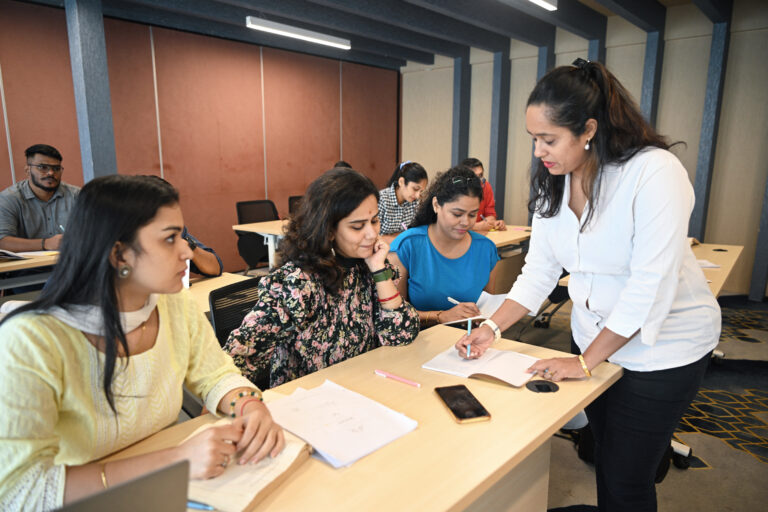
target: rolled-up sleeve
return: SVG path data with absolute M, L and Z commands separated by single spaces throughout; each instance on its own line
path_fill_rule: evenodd
M 541 217 L 534 215 L 528 253 L 525 259 L 525 263 L 521 272 L 506 298 L 518 303 L 530 311 L 536 312 L 556 286 L 562 272 L 562 267 L 556 258 L 549 241 L 549 237 L 546 231 L 549 227 Z
M 633 246 L 630 263 L 630 276 L 607 320 L 606 327 L 621 336 L 630 337 L 641 328 L 641 342 L 647 345 L 655 344 L 658 334 L 676 296 L 679 276 L 684 254 L 688 243 L 686 236 L 694 199 L 693 192 L 685 170 L 676 158 L 652 161 L 657 168 L 649 170 L 638 184 L 632 209 L 634 220 Z

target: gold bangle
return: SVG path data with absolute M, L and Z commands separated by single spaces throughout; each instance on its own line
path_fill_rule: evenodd
M 580 362 L 584 372 L 588 378 L 592 376 L 590 371 L 587 366 L 583 357 L 583 355 L 578 355 L 578 358 Z
M 424 320 L 425 325 L 428 325 L 430 320 L 431 314 L 433 312 L 429 311 L 428 310 L 427 315 L 425 321 Z
M 106 465 L 107 464 L 102 464 L 101 466 L 100 473 L 101 479 L 104 489 L 108 489 L 109 486 L 107 480 L 105 471 Z
M 444 311 L 438 311 L 437 315 L 436 316 L 436 320 L 438 324 L 441 324 L 440 318 L 440 314 Z

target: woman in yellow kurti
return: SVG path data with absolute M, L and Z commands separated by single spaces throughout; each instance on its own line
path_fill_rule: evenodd
M 83 188 L 68 225 L 59 260 L 48 285 L 37 300 L 6 317 L 0 328 L 0 510 L 48 510 L 181 459 L 189 459 L 192 478 L 210 478 L 220 474 L 236 453 L 235 463 L 253 462 L 283 449 L 283 434 L 259 398 L 261 393 L 245 378 L 219 346 L 208 322 L 182 287 L 182 279 L 191 250 L 181 235 L 184 224 L 175 189 L 160 179 L 146 176 L 113 176 L 94 179 Z M 209 429 L 177 447 L 106 464 L 95 461 L 173 424 L 180 410 L 183 384 L 203 398 L 209 410 L 236 416 L 230 425 Z

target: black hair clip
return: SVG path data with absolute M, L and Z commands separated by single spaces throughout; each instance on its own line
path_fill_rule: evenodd
M 585 70 L 586 66 L 590 61 L 582 59 L 583 58 L 578 58 L 573 61 L 572 65 L 580 69 Z

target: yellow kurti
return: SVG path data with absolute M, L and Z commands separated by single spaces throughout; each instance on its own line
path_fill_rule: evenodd
M 209 411 L 214 411 L 225 394 L 236 387 L 253 387 L 219 346 L 210 324 L 185 290 L 175 295 L 162 295 L 158 297 L 159 329 L 155 345 L 149 351 L 130 357 L 127 367 L 118 361 L 112 386 L 118 415 L 114 415 L 107 402 L 102 387 L 104 356 L 77 330 L 48 315 L 27 313 L 14 317 L 0 327 L 0 472 L 0 510 L 45 510 L 61 506 L 64 492 L 65 466 L 85 464 L 121 449 L 162 429 L 176 420 L 182 403 L 182 385 L 203 398 Z

